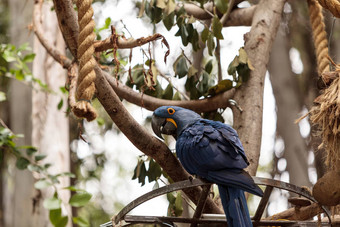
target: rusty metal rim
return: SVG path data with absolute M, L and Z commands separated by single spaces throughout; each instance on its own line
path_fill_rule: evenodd
M 112 220 L 112 224 L 117 224 L 133 209 L 139 205 L 151 199 L 167 193 L 188 188 L 200 186 L 209 186 L 213 183 L 202 181 L 204 180 L 199 179 L 193 179 L 191 180 L 187 180 L 174 183 L 170 185 L 164 186 L 149 192 L 139 197 L 124 207 Z M 263 198 L 262 198 L 253 218 L 254 222 L 261 222 L 260 219 L 267 204 L 268 200 L 273 188 L 277 188 L 285 190 L 292 192 L 309 199 L 314 202 L 317 202 L 311 194 L 305 189 L 292 184 L 276 180 L 258 177 L 253 177 L 255 184 L 262 185 L 266 186 L 265 194 Z M 331 223 L 331 218 L 329 210 L 326 207 L 322 206 L 321 207 L 329 219 L 329 223 Z M 194 220 L 197 222 L 198 218 Z

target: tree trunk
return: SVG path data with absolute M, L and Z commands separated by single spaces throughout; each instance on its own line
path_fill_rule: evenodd
M 33 75 L 38 78 L 43 82 L 47 84 L 50 89 L 58 94 L 49 93 L 42 91 L 34 91 L 32 98 L 32 121 L 33 125 L 32 138 L 32 145 L 38 147 L 39 151 L 47 155 L 45 162 L 53 164 L 49 169 L 49 174 L 55 174 L 65 172 L 70 172 L 69 134 L 69 128 L 68 119 L 65 113 L 67 109 L 65 95 L 61 94 L 59 87 L 64 87 L 66 72 L 46 51 L 37 38 L 34 38 L 34 52 L 37 54 L 33 64 Z M 53 6 L 52 2 L 44 2 L 42 10 L 43 16 L 41 19 L 45 33 L 45 37 L 59 49 L 65 55 L 65 44 L 61 33 L 59 29 L 58 22 L 55 13 L 49 9 Z M 67 190 L 60 190 L 58 194 L 66 205 L 71 194 Z M 69 186 L 70 182 L 68 177 L 61 177 L 58 186 L 59 189 Z M 42 194 L 44 199 L 52 197 L 54 192 L 53 188 L 48 188 L 48 190 L 44 190 Z M 44 223 L 46 226 L 50 225 L 46 209 L 40 206 L 41 213 L 46 213 Z M 57 107 L 62 98 L 64 104 L 59 111 Z M 70 214 L 71 209 L 67 206 L 67 213 Z M 69 220 L 69 226 L 71 226 L 70 218 Z
M 10 106 L 9 110 L 10 116 L 9 127 L 17 134 L 24 134 L 24 139 L 18 140 L 17 145 L 31 145 L 36 146 L 41 153 L 47 154 L 46 162 L 53 164 L 49 169 L 51 174 L 69 171 L 69 159 L 68 120 L 65 115 L 65 111 L 57 111 L 57 105 L 61 97 L 53 93 L 47 94 L 36 89 L 32 95 L 32 90 L 29 86 L 12 79 L 10 88 L 9 99 Z M 43 201 L 38 191 L 34 189 L 34 185 L 35 181 L 31 172 L 16 169 L 14 160 L 8 160 L 7 165 L 7 170 L 3 176 L 4 187 L 3 190 L 4 212 L 4 226 L 49 226 L 48 212 L 42 205 Z M 36 57 L 33 66 L 33 75 L 41 80 L 48 85 L 54 91 L 59 92 L 59 87 L 65 85 L 65 73 L 59 65 L 51 58 L 47 54 L 44 48 L 42 48 L 37 40 L 33 40 L 30 32 L 26 29 L 32 20 L 33 1 L 10 0 L 9 4 L 11 19 L 10 33 L 11 39 L 11 43 L 18 46 L 26 42 L 32 47 L 34 43 L 34 50 Z M 58 29 L 57 21 L 54 13 L 51 9 L 52 4 L 47 4 L 43 11 L 45 15 L 42 19 L 46 22 L 45 31 L 48 37 L 54 44 L 62 50 L 65 50 L 62 36 Z M 60 194 L 64 202 L 69 198 L 69 194 L 65 189 Z M 68 178 L 61 179 L 60 187 L 64 187 L 69 185 Z M 43 192 L 43 196 L 52 196 L 51 192 Z M 37 203 L 33 203 L 33 198 L 37 199 Z
M 264 80 L 266 72 L 273 40 L 275 39 L 278 27 L 281 20 L 283 8 L 285 0 L 275 0 L 277 1 L 262 0 L 257 6 L 254 15 L 250 32 L 245 35 L 245 49 L 254 68 L 250 73 L 250 78 L 246 83 L 242 84 L 235 94 L 234 98 L 243 110 L 242 112 L 235 108 L 233 108 L 234 116 L 234 128 L 237 130 L 246 152 L 250 165 L 247 169 L 251 175 L 255 175 L 257 170 L 260 153 L 262 125 L 263 103 L 263 96 Z
M 32 199 L 36 193 L 33 186 L 34 181 L 31 173 L 27 171 L 23 171 L 16 169 L 14 159 L 7 159 L 7 171 L 3 173 L 3 178 L 4 186 L 3 190 L 4 214 L 4 226 L 38 226 L 36 215 L 31 216 L 33 212 Z M 10 115 L 9 126 L 15 134 L 25 134 L 24 138 L 17 141 L 17 145 L 31 144 L 31 134 L 32 126 L 30 116 L 31 118 L 31 88 L 13 79 L 10 86 L 9 100 L 10 106 L 9 111 Z M 19 45 L 27 42 L 32 44 L 32 40 L 27 29 L 28 24 L 31 20 L 32 17 L 33 1 L 9 0 L 10 18 L 10 42 L 15 45 Z
M 284 157 L 287 161 L 287 166 L 286 170 L 290 173 L 290 183 L 301 186 L 303 185 L 310 186 L 310 183 L 308 175 L 308 153 L 306 143 L 303 137 L 301 136 L 298 124 L 293 123 L 299 116 L 299 114 L 302 108 L 300 99 L 298 82 L 297 77 L 293 74 L 289 54 L 290 47 L 285 32 L 281 26 L 273 46 L 269 69 L 273 90 L 277 106 L 277 131 L 284 141 L 285 148 L 284 149 Z

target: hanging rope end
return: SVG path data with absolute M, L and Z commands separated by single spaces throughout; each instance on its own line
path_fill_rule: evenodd
M 80 118 L 86 118 L 87 121 L 91 121 L 97 118 L 97 114 L 95 108 L 91 105 L 89 100 L 80 100 L 74 105 L 76 106 L 73 106 L 72 110 L 75 115 L 76 116 Z

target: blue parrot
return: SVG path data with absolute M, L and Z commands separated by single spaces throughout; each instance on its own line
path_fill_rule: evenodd
M 242 145 L 236 132 L 233 128 L 226 124 L 219 122 L 201 118 L 201 116 L 193 111 L 183 108 L 175 106 L 163 106 L 156 109 L 152 117 L 152 128 L 156 135 L 162 138 L 162 134 L 173 135 L 176 139 L 176 154 L 184 168 L 191 174 L 204 178 L 209 181 L 217 184 L 227 221 L 229 227 L 247 227 L 252 225 L 244 193 L 244 191 L 263 197 L 263 192 L 254 182 L 250 175 L 244 170 L 249 164 Z

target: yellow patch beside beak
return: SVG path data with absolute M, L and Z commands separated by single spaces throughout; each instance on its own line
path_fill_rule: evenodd
M 166 118 L 167 123 L 168 122 L 172 122 L 170 123 L 174 124 L 174 125 L 177 129 L 177 125 L 175 121 L 171 118 Z

